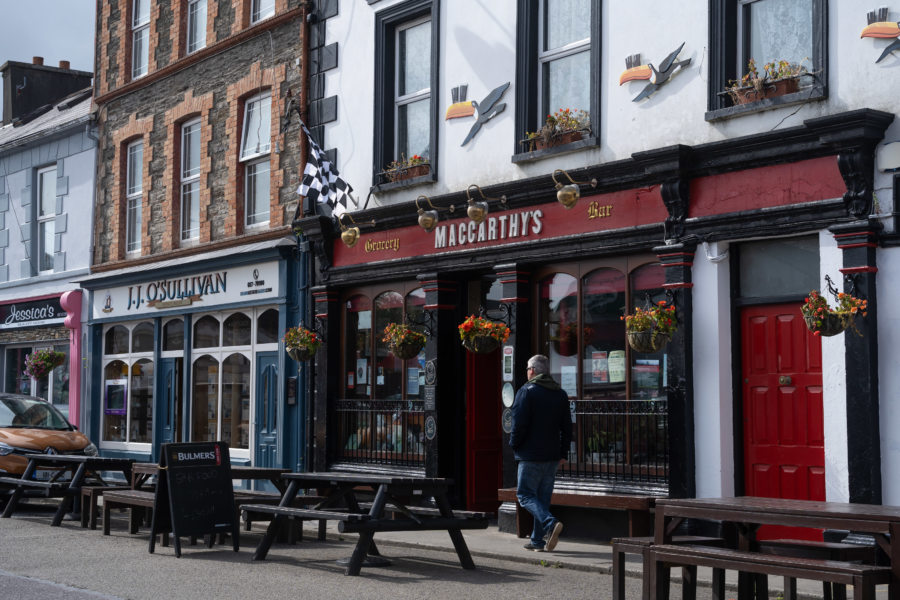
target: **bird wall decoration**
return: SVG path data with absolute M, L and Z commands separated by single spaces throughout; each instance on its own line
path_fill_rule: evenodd
M 881 7 L 867 13 L 867 20 L 868 24 L 862 31 L 861 38 L 868 37 L 872 38 L 893 39 L 895 40 L 885 48 L 880 56 L 875 62 L 879 63 L 890 54 L 895 51 L 900 50 L 900 23 L 888 21 L 888 11 L 887 7 Z
M 470 101 L 477 113 L 476 121 L 472 126 L 469 132 L 461 144 L 461 146 L 465 146 L 478 132 L 485 123 L 499 114 L 507 107 L 505 103 L 496 104 L 510 85 L 509 81 L 492 90 L 480 104 L 476 101 Z
M 667 56 L 660 64 L 658 70 L 652 63 L 640 64 L 640 54 L 629 55 L 626 59 L 626 69 L 620 76 L 619 82 L 620 86 L 629 81 L 638 80 L 650 80 L 638 96 L 634 98 L 632 102 L 637 102 L 650 96 L 679 71 L 687 67 L 691 62 L 690 58 L 680 61 L 675 61 L 685 44 L 684 41 L 678 48 Z

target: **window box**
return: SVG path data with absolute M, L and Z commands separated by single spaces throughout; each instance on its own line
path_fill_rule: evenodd
M 430 164 L 421 164 L 411 166 L 388 169 L 378 174 L 382 182 L 387 183 L 398 182 L 425 176 L 430 174 L 431 170 Z
M 553 147 L 574 143 L 582 140 L 584 135 L 583 131 L 571 131 L 551 135 L 550 137 L 538 136 L 520 140 L 525 152 L 531 152 L 537 150 L 542 150 Z
M 731 97 L 735 105 L 742 105 L 758 101 L 767 98 L 772 98 L 782 96 L 799 91 L 799 85 L 798 78 L 786 78 L 765 83 L 758 88 L 755 86 L 746 86 L 729 89 L 727 92 Z

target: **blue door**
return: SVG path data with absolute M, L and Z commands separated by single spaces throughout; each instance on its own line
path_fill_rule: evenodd
M 183 358 L 162 358 L 160 362 L 160 401 L 159 405 L 160 419 L 161 443 L 182 442 L 181 434 L 183 410 L 181 399 L 182 394 Z
M 277 434 L 278 412 L 278 385 L 277 352 L 261 352 L 256 354 L 256 416 L 255 425 L 256 447 L 255 465 L 263 467 L 279 467 L 277 454 L 278 438 Z M 267 483 L 265 487 L 275 488 L 271 484 Z

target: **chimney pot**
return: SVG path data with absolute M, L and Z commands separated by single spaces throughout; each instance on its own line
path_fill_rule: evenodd
M 40 56 L 34 56 L 32 60 L 32 64 L 35 65 L 43 65 L 44 63 L 44 58 Z
M 69 70 L 70 68 L 70 61 L 64 60 L 60 60 L 59 63 L 59 68 L 62 69 Z

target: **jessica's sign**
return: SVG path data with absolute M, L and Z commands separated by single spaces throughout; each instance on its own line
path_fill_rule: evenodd
M 0 305 L 0 329 L 55 324 L 62 323 L 67 315 L 61 307 L 59 297 L 54 297 L 41 300 Z
M 116 316 L 127 316 L 151 313 L 167 309 L 174 309 L 195 306 L 211 307 L 226 304 L 277 297 L 279 293 L 278 284 L 278 262 L 271 262 L 258 265 L 249 265 L 180 277 L 164 278 L 135 283 L 131 285 L 94 291 L 92 313 L 95 319 Z

